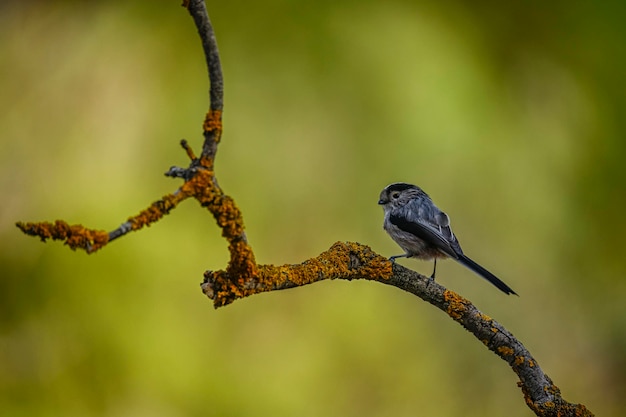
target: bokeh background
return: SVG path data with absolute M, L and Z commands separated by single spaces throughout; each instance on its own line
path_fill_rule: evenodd
M 160 222 L 89 256 L 21 235 L 14 222 L 62 219 L 109 231 L 180 184 L 162 175 L 170 166 L 188 163 L 177 142 L 186 137 L 198 150 L 209 88 L 200 44 L 191 20 L 178 1 L 2 1 L 0 10 L 0 416 L 531 416 L 509 367 L 438 310 L 405 292 L 372 282 L 323 282 L 307 287 L 251 297 L 216 311 L 199 290 L 204 270 L 224 268 L 228 253 L 210 214 L 189 200 Z M 400 251 L 382 230 L 382 212 L 376 203 L 379 191 L 390 182 L 407 181 L 421 185 L 449 215 L 466 253 L 496 273 L 522 296 L 509 298 L 454 262 L 439 263 L 438 281 L 466 296 L 520 338 L 570 401 L 583 403 L 600 416 L 626 415 L 626 257 L 625 250 L 626 156 L 626 2 L 618 1 L 495 2 L 491 1 L 227 1 L 208 2 L 218 38 L 225 76 L 225 131 L 217 159 L 218 179 L 243 209 L 249 238 L 261 263 L 294 263 L 319 254 L 337 240 L 359 241 L 388 256 Z M 404 265 L 429 274 L 431 264 L 402 259 Z

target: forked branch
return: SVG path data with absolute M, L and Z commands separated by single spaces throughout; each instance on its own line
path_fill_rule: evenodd
M 223 89 L 222 73 L 215 35 L 203 0 L 185 0 L 183 4 L 192 16 L 201 39 L 206 59 L 210 84 L 210 106 L 203 124 L 204 140 L 201 153 L 198 158 L 186 141 L 180 142 L 190 160 L 189 167 L 172 167 L 165 175 L 174 178 L 180 178 L 185 181 L 176 191 L 161 198 L 111 232 L 86 228 L 81 225 L 69 225 L 64 221 L 16 224 L 24 233 L 45 239 L 62 240 L 72 249 L 82 249 L 89 253 L 95 252 L 114 240 L 159 220 L 186 199 L 192 197 L 209 210 L 215 219 L 228 243 L 230 259 L 225 270 L 205 272 L 201 290 L 219 307 L 227 305 L 237 299 L 258 293 L 296 287 L 327 279 L 368 279 L 394 286 L 417 296 L 440 309 L 470 332 L 490 350 L 507 362 L 520 379 L 519 383 L 528 406 L 539 416 L 592 416 L 584 405 L 569 403 L 562 398 L 559 391 L 528 351 L 512 334 L 496 321 L 481 312 L 466 299 L 419 274 L 396 264 L 372 251 L 369 247 L 356 243 L 336 243 L 327 251 L 300 264 L 278 266 L 257 264 L 252 249 L 246 239 L 242 214 L 231 197 L 225 194 L 218 184 L 214 170 L 214 160 L 222 133 Z

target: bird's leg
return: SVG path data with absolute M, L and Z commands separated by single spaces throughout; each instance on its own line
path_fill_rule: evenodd
M 406 252 L 405 254 L 393 256 L 392 256 L 388 259 L 393 263 L 395 263 L 395 259 L 399 258 L 408 257 L 406 258 L 410 257 Z
M 430 280 L 434 280 L 435 279 L 436 267 L 437 262 L 437 258 L 435 256 L 434 261 L 434 267 L 431 277 L 430 275 Z

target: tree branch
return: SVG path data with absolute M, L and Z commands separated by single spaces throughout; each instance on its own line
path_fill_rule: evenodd
M 214 302 L 215 307 L 225 306 L 237 299 L 259 293 L 296 287 L 327 279 L 368 279 L 391 285 L 415 295 L 440 309 L 470 332 L 490 350 L 507 362 L 520 379 L 519 383 L 528 406 L 539 416 L 590 416 L 594 415 L 583 405 L 569 403 L 560 396 L 560 391 L 544 373 L 525 347 L 512 334 L 496 321 L 479 311 L 470 301 L 415 272 L 389 261 L 366 246 L 356 243 L 336 243 L 327 251 L 300 264 L 275 266 L 256 264 L 253 251 L 247 242 L 242 215 L 232 198 L 225 194 L 218 184 L 214 171 L 214 160 L 222 133 L 223 92 L 224 88 L 219 55 L 215 36 L 203 0 L 184 0 L 183 6 L 187 8 L 194 21 L 201 39 L 207 66 L 210 84 L 210 106 L 203 124 L 204 141 L 201 154 L 198 158 L 184 139 L 181 144 L 190 160 L 188 168 L 173 167 L 165 174 L 170 177 L 184 179 L 183 185 L 174 192 L 161 198 L 111 232 L 86 228 L 81 225 L 69 225 L 64 221 L 16 224 L 24 233 L 45 239 L 62 240 L 72 249 L 81 249 L 91 253 L 134 230 L 138 230 L 159 220 L 189 197 L 193 197 L 212 214 L 228 243 L 230 259 L 225 270 L 205 272 L 201 290 Z
M 204 293 L 213 300 L 216 307 L 224 306 L 240 298 L 259 293 L 291 288 L 329 279 L 342 279 L 346 280 L 361 279 L 371 280 L 390 285 L 411 293 L 440 309 L 471 333 L 490 350 L 507 362 L 520 379 L 518 383 L 523 392 L 526 403 L 538 416 L 594 416 L 583 404 L 572 404 L 562 398 L 559 389 L 541 369 L 538 363 L 520 341 L 510 332 L 495 320 L 483 313 L 468 300 L 442 286 L 435 281 L 416 272 L 394 263 L 374 252 L 368 247 L 357 243 L 337 242 L 327 251 L 300 264 L 276 266 L 272 265 L 258 265 L 258 275 L 251 279 L 237 282 L 224 278 L 229 275 L 223 271 L 207 271 L 201 287 Z

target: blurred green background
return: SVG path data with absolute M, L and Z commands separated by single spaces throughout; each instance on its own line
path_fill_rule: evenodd
M 216 311 L 198 288 L 204 270 L 225 267 L 227 248 L 209 214 L 188 200 L 164 220 L 91 256 L 21 235 L 14 222 L 61 219 L 109 231 L 181 183 L 161 175 L 171 166 L 188 163 L 177 141 L 186 137 L 199 150 L 208 86 L 200 44 L 189 16 L 176 2 L 5 1 L 0 4 L 0 272 L 0 416 L 531 416 L 509 367 L 437 309 L 398 289 L 370 282 L 324 282 L 298 289 L 255 296 Z M 383 232 L 377 193 L 390 182 L 407 181 L 421 185 L 450 216 L 465 251 L 512 286 L 522 297 L 507 297 L 453 261 L 439 264 L 438 281 L 467 297 L 519 337 L 571 402 L 582 402 L 599 415 L 626 415 L 626 258 L 624 254 L 626 154 L 626 2 L 586 2 L 400 1 L 230 1 L 209 2 L 223 61 L 225 84 L 225 131 L 217 159 L 218 179 L 244 211 L 249 238 L 261 263 L 294 263 L 319 254 L 337 240 L 359 241 L 388 256 L 400 250 Z M 432 264 L 402 259 L 404 265 L 429 274 Z

